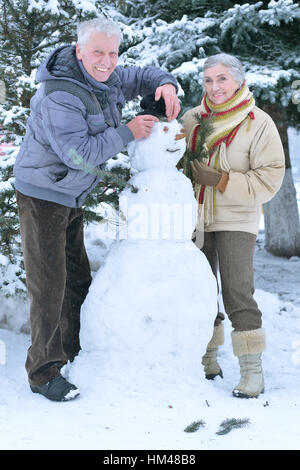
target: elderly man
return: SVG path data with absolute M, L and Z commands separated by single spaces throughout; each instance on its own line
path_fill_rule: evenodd
M 31 101 L 31 113 L 28 120 L 26 134 L 15 163 L 15 182 L 28 290 L 31 303 L 30 314 L 32 343 L 28 351 L 26 366 L 31 390 L 52 400 L 65 401 L 73 398 L 79 394 L 77 387 L 66 380 L 60 373 L 61 368 L 68 360 L 72 361 L 79 351 L 80 308 L 88 291 L 91 280 L 89 264 L 83 241 L 82 206 L 87 195 L 100 181 L 99 170 L 104 162 L 124 149 L 131 140 L 148 137 L 157 118 L 151 115 L 140 115 L 125 124 L 121 124 L 122 109 L 128 100 L 154 92 L 156 100 L 163 98 L 166 106 L 166 114 L 169 121 L 177 117 L 180 107 L 176 94 L 177 83 L 172 75 L 154 67 L 118 67 L 118 50 L 121 34 L 119 26 L 103 17 L 81 23 L 78 29 L 78 41 L 76 46 L 62 46 L 56 49 L 39 68 L 36 78 L 42 84 Z

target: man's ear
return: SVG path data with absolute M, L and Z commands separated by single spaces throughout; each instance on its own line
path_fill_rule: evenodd
M 76 49 L 76 53 L 77 59 L 81 60 L 82 58 L 79 45 L 77 42 L 75 47 Z

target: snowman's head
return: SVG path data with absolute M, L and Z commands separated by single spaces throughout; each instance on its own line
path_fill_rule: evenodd
M 184 154 L 186 148 L 186 144 L 184 130 L 177 120 L 173 120 L 172 122 L 156 122 L 153 127 L 150 135 L 148 138 L 138 139 L 128 144 L 128 151 L 131 161 L 132 167 L 140 171 L 155 169 L 163 169 L 175 167 L 178 162 Z

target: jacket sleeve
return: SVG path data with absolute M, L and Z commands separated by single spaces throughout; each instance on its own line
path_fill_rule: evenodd
M 116 129 L 110 127 L 95 135 L 90 135 L 85 115 L 85 108 L 80 99 L 64 91 L 56 91 L 45 97 L 41 105 L 41 109 L 43 128 L 52 149 L 68 168 L 78 169 L 82 163 L 88 168 L 93 168 L 102 164 L 107 160 L 111 158 L 124 149 L 126 145 L 121 133 Z
M 282 183 L 285 171 L 285 160 L 283 148 L 279 134 L 273 120 L 270 118 L 264 121 L 256 133 L 251 143 L 249 151 L 250 169 L 245 173 L 229 170 L 229 180 L 225 191 L 222 196 L 224 203 L 227 199 L 231 204 L 235 202 L 239 205 L 243 204 L 247 206 L 258 205 L 268 202 L 276 193 L 279 190 Z
M 173 75 L 158 68 L 149 66 L 144 68 L 134 67 L 130 67 L 126 68 L 119 65 L 116 70 L 122 83 L 122 91 L 126 100 L 130 100 L 135 98 L 140 95 L 143 96 L 149 93 L 153 93 L 156 89 L 158 87 L 164 84 L 169 83 L 173 84 L 178 91 L 178 86 L 177 81 Z

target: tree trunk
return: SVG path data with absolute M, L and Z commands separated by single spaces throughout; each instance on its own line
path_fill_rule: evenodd
M 298 208 L 295 188 L 292 175 L 289 151 L 288 143 L 287 122 L 284 115 L 284 110 L 276 104 L 263 104 L 262 108 L 271 116 L 275 123 L 279 132 L 283 145 L 286 161 L 286 171 L 281 189 L 277 193 L 274 198 L 263 206 L 265 227 L 265 249 L 274 255 L 287 257 L 294 256 L 300 256 L 300 229 L 299 212 Z
M 265 249 L 274 255 L 287 257 L 296 256 L 300 256 L 300 234 L 299 213 L 296 198 L 296 192 L 292 176 L 291 168 L 287 168 L 282 186 L 278 193 L 275 195 L 273 199 L 264 205 L 265 237 Z

